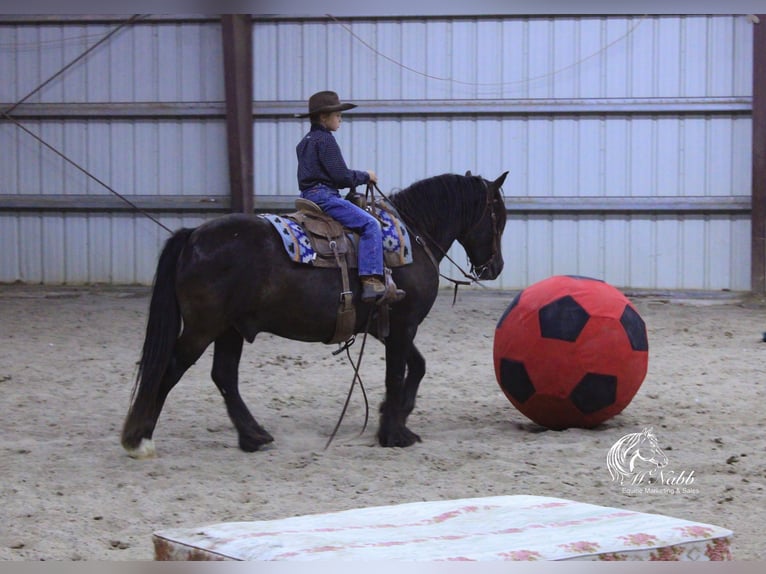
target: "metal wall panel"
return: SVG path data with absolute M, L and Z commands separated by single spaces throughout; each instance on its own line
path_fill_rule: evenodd
M 637 116 L 528 117 L 478 116 L 465 118 L 393 119 L 354 118 L 353 112 L 348 112 L 335 136 L 350 166 L 357 169 L 376 169 L 384 191 L 407 186 L 419 179 L 448 171 L 461 173 L 468 170 L 493 178 L 506 170 L 510 172 L 504 188 L 508 196 L 602 197 L 747 196 L 750 192 L 750 118 L 746 116 Z M 263 120 L 255 122 L 255 155 L 256 193 L 286 195 L 297 194 L 295 146 L 309 126 L 307 120 L 286 119 L 276 122 Z
M 620 98 L 689 98 L 715 102 L 717 98 L 750 97 L 752 27 L 742 16 L 480 18 L 282 22 L 255 22 L 255 100 L 303 101 L 317 89 L 334 89 L 348 100 L 572 99 Z M 588 114 L 456 115 L 357 117 L 349 112 L 337 137 L 351 167 L 377 170 L 383 190 L 391 191 L 437 173 L 472 171 L 492 178 L 509 169 L 505 195 L 515 197 L 613 197 L 741 197 L 750 195 L 750 116 L 738 113 Z M 598 276 L 624 287 L 695 289 L 749 289 L 749 220 L 742 214 L 650 215 L 511 214 L 505 242 L 507 268 L 493 285 L 516 289 L 554 273 L 578 273 Z M 305 120 L 256 121 L 256 193 L 296 194 L 294 146 L 308 125 Z M 459 261 L 465 257 L 460 247 L 453 249 Z
M 254 66 L 256 78 L 256 100 L 305 100 L 312 92 L 331 87 L 347 98 L 362 100 L 413 99 L 544 98 L 714 97 L 751 94 L 751 26 L 743 16 L 689 16 L 540 17 L 497 19 L 489 18 L 328 21 L 256 21 L 254 29 Z
M 618 287 L 642 289 L 711 290 L 747 290 L 749 283 L 750 247 L 750 226 L 748 216 L 602 215 L 511 215 L 508 219 L 502 245 L 505 268 L 498 280 L 483 282 L 486 287 L 517 290 L 555 274 L 573 274 L 600 278 Z M 455 245 L 449 255 L 460 265 L 468 261 L 462 247 Z M 441 270 L 449 276 L 460 279 L 461 275 L 453 265 L 445 260 Z
M 27 100 L 33 103 L 119 102 L 162 101 L 178 102 L 219 101 L 224 99 L 220 24 L 215 22 L 184 23 L 140 22 L 122 29 L 63 75 Z M 0 25 L 0 70 L 3 78 L 13 78 L 0 84 L 0 102 L 16 102 L 40 85 L 118 25 L 114 24 L 47 24 Z
M 78 164 L 123 195 L 186 195 L 225 194 L 228 187 L 224 121 L 195 119 L 191 120 L 25 120 L 23 125 Z M 0 193 L 36 195 L 78 194 L 105 195 L 109 191 L 11 123 L 3 122 L 0 126 L 0 173 Z
M 27 212 L 22 214 L 0 214 L 0 282 L 16 282 L 60 284 L 102 283 L 151 285 L 157 263 L 157 256 L 168 235 L 160 226 L 141 215 L 125 214 L 56 214 Z M 213 216 L 161 214 L 154 217 L 171 229 L 197 226 Z
M 438 173 L 472 171 L 492 178 L 509 169 L 504 193 L 511 198 L 555 198 L 565 204 L 573 198 L 739 198 L 750 194 L 750 117 L 730 102 L 751 97 L 752 29 L 743 16 L 666 16 L 355 19 L 341 23 L 323 19 L 254 21 L 254 97 L 257 104 L 304 102 L 315 90 L 336 89 L 343 98 L 381 104 L 392 101 L 452 101 L 451 112 L 416 115 L 347 115 L 337 137 L 352 168 L 377 170 L 386 192 Z M 224 121 L 217 118 L 118 118 L 123 104 L 220 103 L 224 98 L 220 23 L 204 21 L 146 21 L 125 29 L 32 97 L 30 104 L 114 104 L 114 117 L 23 120 L 25 125 L 125 195 L 223 195 L 228 186 Z M 749 222 L 746 214 L 596 214 L 511 212 L 504 241 L 506 271 L 493 285 L 516 289 L 557 272 L 599 276 L 621 287 L 697 289 L 749 289 Z M 0 213 L 0 281 L 150 283 L 165 231 L 143 216 L 100 213 Z M 112 23 L 47 23 L 0 24 L 0 78 L 0 102 L 15 103 L 114 27 Z M 101 194 L 109 192 L 5 121 L 0 128 L 0 194 L 56 195 Z M 295 196 L 295 147 L 308 122 L 281 115 L 255 117 L 255 192 L 260 195 Z M 608 105 L 629 105 L 634 98 L 719 104 L 724 112 L 613 113 Z M 522 98 L 532 103 L 529 113 L 466 113 L 474 101 L 516 102 Z M 577 101 L 571 113 L 535 111 L 536 100 Z M 158 218 L 170 228 L 194 224 L 205 217 L 163 215 Z
M 61 118 L 21 120 L 24 126 L 122 195 L 225 195 L 228 184 L 224 119 L 110 119 Z M 215 22 L 144 22 L 125 28 L 26 100 L 31 103 L 106 103 L 118 113 L 120 104 L 134 102 L 181 102 L 220 101 L 224 99 L 220 25 Z M 0 217 L 0 281 L 59 283 L 152 283 L 157 257 L 168 233 L 144 215 L 99 213 L 1 212 Z M 0 82 L 0 102 L 15 104 L 118 25 L 116 24 L 3 24 L 0 28 L 0 76 L 11 81 Z M 0 194 L 32 196 L 80 195 L 107 196 L 110 192 L 11 123 L 0 122 Z M 154 217 L 171 229 L 197 225 L 211 216 L 161 214 Z

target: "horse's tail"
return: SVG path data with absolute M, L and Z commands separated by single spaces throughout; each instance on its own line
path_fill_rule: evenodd
M 123 429 L 122 444 L 128 450 L 136 449 L 144 430 L 141 426 L 151 418 L 150 414 L 155 405 L 157 392 L 172 355 L 176 341 L 180 332 L 182 321 L 176 294 L 175 276 L 179 257 L 193 229 L 183 228 L 174 233 L 167 241 L 160 255 L 156 271 L 150 302 L 146 331 L 136 378 L 131 396 L 131 406 Z
M 150 303 L 146 332 L 140 359 L 136 381 L 133 391 L 134 398 L 138 387 L 147 385 L 158 386 L 168 364 L 181 327 L 181 317 L 176 295 L 175 276 L 178 258 L 193 229 L 182 228 L 168 239 L 159 257 Z

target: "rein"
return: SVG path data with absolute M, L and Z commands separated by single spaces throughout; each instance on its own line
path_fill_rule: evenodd
M 367 319 L 364 335 L 356 364 L 354 365 L 350 354 L 349 347 L 354 343 L 355 337 L 350 339 L 336 351 L 332 353 L 336 355 L 345 350 L 349 361 L 354 367 L 354 372 L 351 385 L 348 392 L 343 408 L 334 428 L 324 447 L 324 451 L 328 448 L 335 437 L 347 410 L 356 382 L 358 381 L 364 398 L 365 406 L 365 419 L 362 429 L 359 434 L 363 434 L 366 430 L 369 418 L 369 404 L 366 393 L 359 371 L 369 331 L 373 313 L 372 307 Z
M 496 225 L 496 215 L 494 209 L 490 209 L 491 205 L 494 200 L 490 198 L 486 182 L 482 179 L 487 195 L 484 210 L 476 222 L 468 232 L 470 234 L 484 218 L 489 209 L 491 214 L 493 235 L 492 251 L 490 257 L 484 264 L 477 266 L 472 263 L 470 272 L 466 271 L 449 256 L 428 233 L 421 233 L 410 224 L 407 225 L 415 235 L 415 241 L 421 245 L 440 276 L 454 284 L 453 305 L 455 305 L 459 286 L 475 283 L 482 286 L 479 276 L 495 257 L 498 251 L 499 241 Z M 348 408 L 354 387 L 358 381 L 364 397 L 365 407 L 365 420 L 360 435 L 366 430 L 369 418 L 369 405 L 366 393 L 359 371 L 372 318 L 374 308 L 370 309 L 367 320 L 362 343 L 356 363 L 352 360 L 349 349 L 355 343 L 355 335 L 338 348 L 332 355 L 337 355 L 345 350 L 349 361 L 354 366 L 354 371 L 351 384 L 344 405 L 334 428 L 324 447 L 325 451 L 330 445 L 337 433 Z M 438 250 L 448 260 L 470 281 L 456 280 L 441 273 L 439 263 L 423 237 L 427 238 Z M 365 195 L 366 204 L 374 211 L 375 201 L 374 195 L 375 191 L 393 207 L 399 211 L 387 196 L 380 189 L 376 184 L 368 184 Z
M 415 241 L 423 247 L 430 260 L 442 278 L 454 284 L 453 305 L 455 305 L 458 289 L 462 285 L 468 286 L 474 283 L 482 286 L 479 276 L 495 257 L 498 251 L 499 240 L 496 228 L 496 215 L 494 210 L 490 210 L 491 214 L 493 235 L 492 252 L 489 258 L 484 264 L 477 266 L 471 263 L 471 268 L 469 272 L 465 271 L 429 234 L 420 232 L 411 224 L 407 224 L 415 234 Z M 445 275 L 441 272 L 439 264 L 428 245 L 423 239 L 424 236 L 437 248 L 441 255 L 454 265 L 468 281 L 454 279 Z M 369 204 L 374 206 L 374 190 L 393 207 L 393 202 L 381 191 L 377 184 L 368 184 L 366 194 L 370 196 L 372 200 Z M 472 232 L 479 224 L 490 207 L 492 202 L 488 191 L 483 213 L 468 233 Z M 486 189 L 486 182 L 482 181 Z

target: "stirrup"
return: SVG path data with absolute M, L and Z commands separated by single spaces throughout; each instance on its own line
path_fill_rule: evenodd
M 406 296 L 406 292 L 396 286 L 393 280 L 391 269 L 385 266 L 384 273 L 384 282 L 385 290 L 383 295 L 376 303 L 379 305 L 385 303 L 396 303 L 402 300 Z
M 386 290 L 382 297 L 375 301 L 375 305 L 392 304 L 397 303 L 406 297 L 406 292 L 391 285 L 387 286 Z

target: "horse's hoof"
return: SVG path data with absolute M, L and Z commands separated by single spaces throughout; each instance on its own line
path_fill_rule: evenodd
M 420 436 L 405 427 L 401 427 L 400 429 L 387 433 L 379 433 L 378 438 L 380 445 L 384 447 L 398 447 L 402 448 L 411 446 L 417 442 L 422 442 Z
M 273 436 L 265 430 L 256 435 L 244 437 L 245 436 L 240 436 L 239 445 L 240 449 L 246 452 L 257 452 L 261 447 L 274 441 Z
M 156 457 L 156 451 L 154 443 L 152 439 L 142 438 L 138 446 L 134 449 L 124 447 L 129 457 L 136 459 L 146 459 Z

